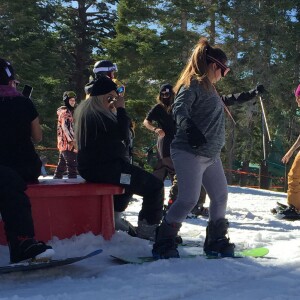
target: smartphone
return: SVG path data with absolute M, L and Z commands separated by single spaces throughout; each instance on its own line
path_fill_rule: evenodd
M 33 88 L 31 86 L 27 85 L 25 85 L 22 92 L 23 96 L 27 97 L 25 98 L 30 98 L 31 96 L 31 95 Z
M 120 94 L 124 92 L 125 91 L 125 87 L 124 86 L 120 86 L 117 90 L 117 93 Z

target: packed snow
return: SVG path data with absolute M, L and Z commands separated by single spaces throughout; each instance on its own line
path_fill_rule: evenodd
M 49 242 L 57 252 L 55 258 L 63 258 L 84 255 L 96 249 L 103 249 L 102 253 L 96 256 L 71 265 L 50 269 L 1 275 L 1 282 L 0 299 L 60 300 L 117 299 L 148 299 L 163 300 L 186 299 L 231 299 L 248 300 L 271 299 L 299 299 L 300 291 L 299 277 L 300 273 L 300 221 L 287 221 L 278 219 L 270 213 L 270 209 L 276 206 L 277 201 L 286 203 L 286 193 L 229 186 L 229 197 L 227 211 L 227 217 L 230 222 L 230 240 L 236 244 L 236 249 L 243 249 L 249 247 L 267 247 L 271 252 L 264 258 L 246 258 L 236 259 L 228 258 L 213 260 L 199 256 L 195 258 L 161 260 L 140 265 L 119 265 L 109 255 L 146 256 L 151 255 L 152 244 L 148 241 L 131 237 L 123 232 L 116 232 L 110 241 L 105 241 L 102 237 L 88 233 L 63 240 L 53 239 Z M 180 232 L 184 240 L 204 242 L 207 219 L 203 218 L 188 219 L 184 222 Z M 126 211 L 126 218 L 135 225 L 141 204 L 141 198 L 135 195 L 133 200 Z M 0 265 L 5 265 L 9 261 L 7 246 L 0 246 Z M 202 247 L 180 247 L 180 253 L 202 253 Z M 166 184 L 166 196 L 170 187 Z M 209 206 L 209 198 L 205 204 Z

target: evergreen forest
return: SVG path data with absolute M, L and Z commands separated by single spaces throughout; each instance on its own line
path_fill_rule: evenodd
M 85 98 L 84 87 L 91 77 L 94 63 L 107 58 L 118 65 L 117 79 L 126 85 L 126 106 L 128 113 L 135 123 L 134 162 L 147 169 L 151 170 L 146 151 L 156 143 L 156 136 L 143 127 L 142 123 L 148 111 L 155 103 L 161 84 L 170 83 L 174 85 L 194 46 L 201 37 L 207 37 L 210 43 L 221 47 L 228 55 L 231 72 L 215 86 L 220 94 L 228 94 L 251 90 L 262 83 L 267 91 L 262 98 L 267 123 L 263 121 L 262 106 L 259 98 L 241 105 L 231 106 L 230 111 L 236 123 L 235 125 L 230 117 L 226 117 L 226 144 L 222 153 L 222 158 L 229 183 L 240 183 L 242 176 L 235 171 L 242 169 L 251 173 L 251 165 L 260 164 L 264 160 L 269 161 L 269 173 L 274 185 L 282 185 L 282 181 L 288 168 L 281 164 L 281 159 L 294 142 L 300 133 L 300 115 L 295 100 L 294 91 L 300 82 L 300 0 L 228 0 L 125 0 L 113 1 L 79 0 L 75 1 L 49 0 L 38 1 L 24 0 L 0 0 L 0 57 L 7 59 L 13 64 L 19 83 L 20 92 L 25 84 L 33 87 L 32 99 L 39 112 L 44 135 L 43 142 L 36 146 L 41 155 L 47 156 L 48 164 L 57 164 L 56 135 L 56 110 L 62 103 L 62 93 L 67 90 L 75 90 L 79 101 Z M 266 135 L 266 124 L 269 131 Z

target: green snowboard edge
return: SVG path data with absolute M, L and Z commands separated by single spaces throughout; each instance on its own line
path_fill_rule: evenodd
M 258 258 L 266 256 L 269 252 L 269 249 L 268 249 L 264 247 L 261 247 L 257 248 L 251 248 L 239 251 L 236 251 L 234 257 L 209 256 L 202 254 L 181 255 L 179 259 L 191 258 L 200 257 L 204 257 L 208 259 L 218 259 L 229 258 L 233 259 L 238 258 L 242 258 L 249 257 Z M 117 261 L 124 264 L 144 264 L 142 263 L 157 261 L 157 259 L 156 259 L 151 256 L 135 257 L 129 256 L 123 256 L 111 255 L 112 258 Z

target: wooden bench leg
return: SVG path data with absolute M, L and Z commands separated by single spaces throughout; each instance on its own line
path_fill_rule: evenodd
M 113 196 L 111 195 L 103 195 L 100 200 L 101 206 L 101 227 L 102 235 L 105 240 L 110 240 L 112 236 L 115 232 L 114 219 L 114 215 Z

